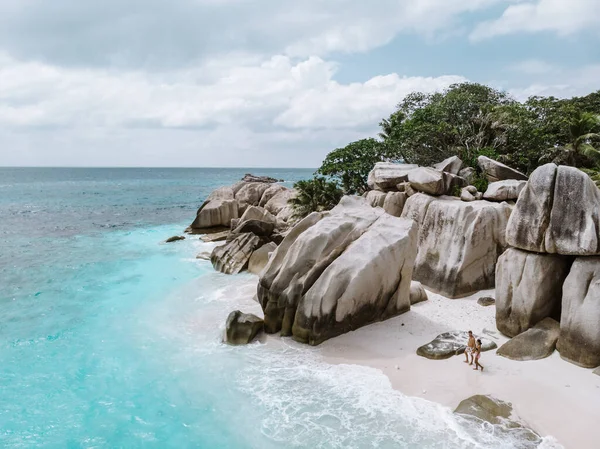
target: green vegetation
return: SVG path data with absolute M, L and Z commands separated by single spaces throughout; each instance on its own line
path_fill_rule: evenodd
M 350 194 L 361 194 L 368 190 L 367 176 L 377 161 L 399 161 L 429 166 L 453 155 L 460 157 L 465 165 L 477 169 L 473 183 L 481 192 L 487 189 L 487 181 L 477 166 L 477 157 L 483 154 L 528 174 L 540 165 L 549 162 L 577 167 L 589 174 L 592 179 L 600 184 L 600 90 L 586 96 L 567 99 L 535 96 L 521 104 L 506 93 L 481 84 L 463 83 L 451 86 L 443 92 L 428 94 L 420 92 L 411 93 L 402 100 L 388 118 L 381 119 L 378 139 L 370 138 L 357 141 L 329 153 L 317 173 L 336 182 L 331 183 L 322 178 L 316 178 L 301 187 L 306 193 L 306 199 L 299 201 L 307 205 L 299 215 L 307 211 L 331 209 L 335 203 L 330 200 L 341 191 Z
M 315 177 L 312 179 L 299 181 L 294 184 L 294 188 L 298 191 L 298 195 L 289 201 L 295 211 L 294 215 L 298 218 L 302 218 L 313 212 L 328 210 L 332 209 L 340 200 L 343 195 L 343 192 L 338 185 L 337 182 L 329 181 L 322 177 Z
M 362 194 L 368 190 L 367 181 L 368 173 L 372 170 L 375 163 L 387 160 L 385 148 L 385 145 L 373 138 L 368 138 L 351 143 L 345 147 L 336 149 L 328 154 L 322 164 L 317 173 L 328 177 L 332 177 L 339 180 L 345 193 L 352 194 Z

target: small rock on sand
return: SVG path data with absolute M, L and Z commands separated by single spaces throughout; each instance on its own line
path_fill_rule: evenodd
M 477 303 L 482 306 L 486 307 L 487 306 L 495 305 L 495 299 L 491 297 L 483 297 L 478 299 Z
M 434 340 L 422 346 L 417 349 L 417 354 L 423 357 L 435 360 L 445 359 L 464 353 L 468 342 L 468 333 L 465 331 L 453 331 L 438 335 Z M 496 348 L 497 346 L 495 342 L 475 335 L 475 339 L 482 339 L 482 351 L 488 351 Z

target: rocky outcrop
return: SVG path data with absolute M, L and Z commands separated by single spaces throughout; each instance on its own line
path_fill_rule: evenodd
M 545 358 L 549 356 L 554 352 L 560 333 L 560 327 L 558 322 L 552 318 L 545 318 L 529 329 L 513 338 L 499 348 L 497 354 L 510 359 L 519 361 L 536 360 Z
M 444 333 L 439 335 L 433 340 L 417 349 L 417 355 L 430 359 L 437 360 L 446 359 L 456 355 L 463 354 L 467 346 L 468 340 L 468 333 L 464 331 L 453 331 Z M 475 336 L 476 339 L 481 339 L 483 352 L 494 349 L 498 346 L 493 341 L 483 338 Z
M 519 197 L 507 229 L 508 242 L 512 246 L 533 252 L 554 253 L 566 255 L 596 255 L 600 253 L 600 191 L 587 175 L 576 168 L 563 166 L 558 167 L 554 164 L 546 164 L 533 172 L 529 181 Z
M 376 190 L 372 190 L 366 193 L 366 199 L 372 207 L 383 207 L 387 194 L 388 193 L 380 191 Z
M 248 344 L 263 330 L 263 320 L 252 314 L 245 314 L 238 310 L 229 313 L 226 323 L 225 341 L 230 344 L 237 345 Z
M 185 237 L 183 236 L 173 236 L 165 240 L 165 243 L 171 243 L 176 241 L 185 240 Z
M 410 288 L 410 301 L 411 305 L 412 305 L 429 300 L 426 291 L 421 283 L 416 281 L 412 281 Z
M 311 344 L 318 344 L 327 339 L 370 323 L 403 313 L 410 308 L 410 285 L 416 246 L 416 228 L 413 222 L 390 216 L 379 208 L 372 208 L 364 198 L 344 197 L 329 214 L 311 214 L 292 229 L 272 256 L 259 281 L 258 297 L 265 314 L 265 329 L 272 333 L 281 330 L 281 335 L 292 335 L 296 340 Z
M 277 219 L 287 224 L 292 224 L 296 221 L 296 217 L 294 208 L 291 206 L 285 206 L 284 208 L 280 209 L 279 213 L 277 215 Z
M 389 214 L 396 217 L 400 217 L 402 213 L 407 197 L 406 193 L 402 192 L 388 192 L 386 196 L 382 208 Z
M 241 209 L 245 210 L 246 207 L 250 205 L 258 205 L 264 193 L 270 186 L 270 184 L 262 182 L 250 182 L 245 184 L 236 192 L 235 197 L 239 204 Z
M 283 182 L 283 180 L 270 177 L 266 176 L 258 176 L 250 174 L 244 174 L 246 175 L 242 178 L 242 182 L 251 183 L 270 183 Z
M 527 180 L 527 176 L 524 174 L 486 156 L 478 156 L 478 165 L 490 183 L 493 182 L 512 179 L 517 180 Z
M 267 210 L 261 207 L 253 206 L 249 206 L 244 212 L 240 218 L 238 224 L 244 222 L 244 221 L 253 219 L 275 224 L 277 223 L 277 218 Z
M 278 180 L 273 178 L 257 176 L 247 174 L 241 181 L 232 186 L 222 187 L 212 192 L 197 212 L 197 217 L 186 232 L 200 233 L 214 227 L 229 227 L 234 228 L 246 219 L 255 219 L 263 221 L 272 221 L 276 223 L 274 217 L 279 215 L 279 222 L 284 226 L 292 218 L 293 210 L 288 205 L 288 200 L 296 195 L 296 191 L 274 183 Z M 247 209 L 251 209 L 251 216 L 245 215 Z M 261 214 L 257 214 L 256 207 L 260 207 Z
M 269 255 L 277 249 L 277 244 L 270 242 L 255 250 L 252 254 L 249 260 L 248 267 L 248 271 L 257 275 L 261 273 L 266 266 L 269 259 Z
M 264 208 L 264 207 L 268 201 L 272 199 L 275 195 L 283 191 L 290 190 L 280 184 L 271 184 L 264 192 L 258 205 L 259 206 Z
M 251 233 L 257 236 L 262 237 L 269 237 L 273 232 L 275 228 L 275 223 L 271 222 L 254 219 L 250 219 L 244 221 L 237 225 L 235 229 L 232 230 L 227 240 L 231 240 L 240 234 Z
M 563 286 L 563 292 L 562 311 L 560 323 L 560 334 L 558 349 L 563 358 L 578 365 L 588 368 L 594 368 L 600 365 L 600 257 L 576 258 Z
M 444 173 L 435 169 L 424 167 L 419 167 L 408 172 L 408 180 L 410 183 L 411 187 L 417 191 L 433 195 L 442 195 L 446 193 L 447 189 Z
M 203 235 L 199 238 L 203 241 L 209 243 L 214 242 L 225 241 L 229 235 L 229 231 L 223 231 L 219 232 L 214 232 Z
M 419 228 L 418 252 L 413 277 L 432 290 L 452 298 L 464 296 L 480 290 L 494 287 L 496 261 L 506 246 L 505 231 L 511 208 L 507 203 L 495 203 L 484 201 L 464 202 L 457 198 L 444 196 L 435 198 L 424 194 L 416 194 L 406 201 L 402 217 L 415 220 Z
M 562 257 L 553 255 L 528 253 L 511 247 L 499 258 L 496 270 L 496 323 L 498 330 L 509 337 L 513 337 L 525 331 L 547 317 L 559 318 L 563 283 L 568 274 L 570 266 L 570 260 Z
M 400 183 L 408 180 L 408 172 L 418 167 L 418 165 L 404 164 L 400 164 L 385 162 L 380 162 L 375 164 L 373 170 L 369 173 L 367 182 L 370 189 L 384 191 L 396 190 L 396 185 Z
M 400 217 L 406 201 L 407 197 L 406 193 L 402 192 L 384 192 L 376 190 L 370 190 L 365 197 L 366 199 L 372 207 L 382 207 L 387 213 L 396 217 Z
M 195 220 L 191 225 L 192 231 L 202 229 L 216 227 L 229 227 L 231 220 L 239 217 L 239 206 L 236 200 L 213 199 L 211 200 L 207 200 L 199 209 Z
M 251 233 L 247 233 L 239 235 L 224 245 L 215 247 L 211 255 L 211 263 L 216 270 L 226 274 L 237 274 L 247 267 L 250 258 L 252 254 L 261 244 L 261 238 Z
M 528 181 L 508 180 L 504 180 L 490 183 L 486 191 L 483 195 L 483 198 L 490 201 L 513 201 L 518 199 L 520 193 L 526 185 Z
M 211 261 L 211 252 L 205 251 L 203 251 L 196 255 L 196 259 Z
M 443 161 L 432 166 L 437 170 L 449 173 L 456 175 L 458 175 L 461 170 L 463 163 L 461 159 L 457 156 L 451 156 Z
M 296 190 L 292 189 L 285 189 L 278 192 L 270 199 L 265 203 L 264 208 L 273 215 L 278 216 L 288 205 L 288 201 L 296 196 L 297 194 Z

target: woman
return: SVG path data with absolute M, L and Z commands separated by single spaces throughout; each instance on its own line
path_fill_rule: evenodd
M 476 355 L 475 356 L 475 366 L 474 370 L 478 370 L 478 367 L 481 368 L 481 372 L 482 370 L 483 372 L 484 368 L 479 362 L 481 351 L 482 343 L 480 339 L 477 339 L 475 350 Z

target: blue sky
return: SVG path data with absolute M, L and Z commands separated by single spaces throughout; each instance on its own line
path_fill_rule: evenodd
M 368 2 L 352 0 L 257 0 L 52 0 L 0 0 L 0 165 L 61 166 L 318 166 L 327 152 L 356 139 L 376 135 L 378 124 L 408 92 L 417 90 L 431 92 L 461 81 L 476 81 L 506 90 L 520 100 L 530 95 L 574 96 L 600 89 L 600 11 L 598 0 L 375 0 Z

